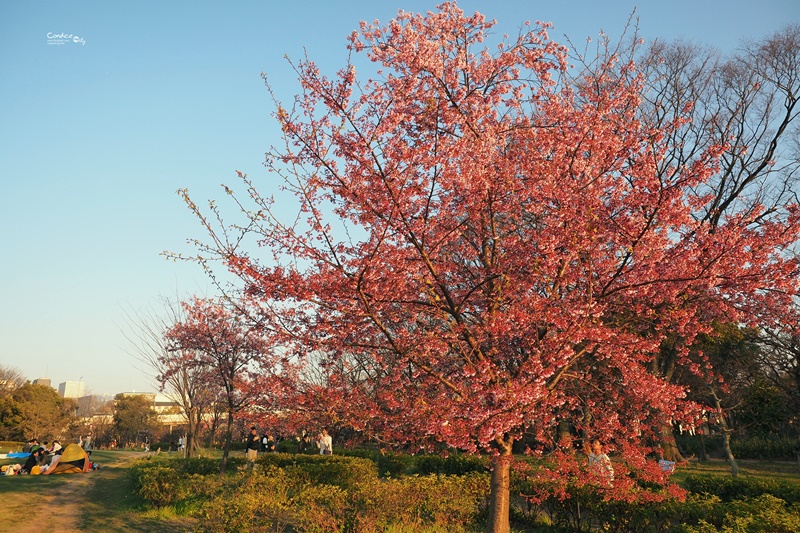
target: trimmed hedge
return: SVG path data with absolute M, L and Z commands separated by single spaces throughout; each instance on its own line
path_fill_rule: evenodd
M 12 451 L 17 452 L 21 452 L 25 444 L 24 442 L 12 441 L 0 441 L 0 453 L 8 453 Z
M 705 500 L 697 499 L 703 508 L 703 513 L 698 516 L 690 523 L 686 520 L 674 530 L 680 533 L 797 533 L 800 529 L 800 506 L 787 506 L 785 501 L 768 494 L 764 494 L 756 498 L 747 498 L 726 503 L 721 502 L 715 497 Z
M 791 437 L 780 436 L 768 437 L 740 437 L 734 436 L 731 440 L 731 450 L 734 456 L 738 459 L 769 460 L 795 460 L 800 449 L 800 439 Z M 711 456 L 722 457 L 723 453 L 721 435 L 707 436 L 702 437 L 698 435 L 693 436 L 686 433 L 675 438 L 681 450 L 688 456 L 702 457 L 703 444 L 707 454 Z
M 711 495 L 719 497 L 721 501 L 726 502 L 769 495 L 780 499 L 789 504 L 800 503 L 800 484 L 772 479 L 752 479 L 741 477 L 734 478 L 729 476 L 705 475 L 691 475 L 686 477 L 682 484 L 683 487 L 693 493 Z
M 244 465 L 223 477 L 219 476 L 219 460 L 196 458 L 183 460 L 172 457 L 150 457 L 136 462 L 129 470 L 136 491 L 143 500 L 155 507 L 175 506 L 187 510 L 199 518 L 198 532 L 244 532 L 292 530 L 298 532 L 346 531 L 352 533 L 367 533 L 389 531 L 426 531 L 459 532 L 477 520 L 489 490 L 489 474 L 413 476 L 379 479 L 376 464 L 368 459 L 353 457 L 275 454 L 259 455 L 256 467 L 251 471 Z
M 480 473 L 488 471 L 490 461 L 488 457 L 463 454 L 453 454 L 446 457 L 426 454 L 414 455 L 392 452 L 383 452 L 372 449 L 360 449 L 343 452 L 346 456 L 366 458 L 377 464 L 379 477 L 397 477 L 405 475 L 431 475 L 435 474 L 456 475 L 461 475 L 474 472 Z
M 127 469 L 127 474 L 132 483 L 134 490 L 146 501 L 157 508 L 175 504 L 181 501 L 201 496 L 206 493 L 203 487 L 209 477 L 219 476 L 220 460 L 198 457 L 182 459 L 178 457 L 167 455 L 163 456 L 149 456 L 136 461 Z M 238 457 L 228 457 L 228 470 L 233 472 L 244 467 L 245 459 Z
M 293 471 L 298 475 L 304 476 L 308 483 L 337 486 L 345 490 L 356 488 L 363 482 L 378 478 L 378 472 L 375 464 L 369 459 L 332 455 L 315 455 L 275 453 L 259 454 L 255 463 L 262 468 L 267 469 L 272 466 Z
M 430 456 L 378 455 L 396 471 L 445 469 L 468 472 L 461 474 L 406 475 L 379 477 L 380 467 L 367 457 L 277 454 L 260 454 L 252 471 L 242 457 L 233 457 L 227 476 L 219 477 L 219 459 L 199 458 L 181 459 L 174 455 L 151 456 L 135 463 L 129 470 L 138 494 L 153 507 L 173 506 L 200 519 L 199 531 L 275 531 L 368 533 L 377 532 L 450 532 L 475 531 L 486 515 L 485 503 L 489 493 L 489 477 L 484 459 L 467 456 L 434 459 Z M 567 488 L 568 499 L 549 498 L 536 506 L 515 495 L 532 492 L 531 480 L 517 471 L 512 477 L 512 523 L 523 530 L 554 531 L 596 530 L 623 533 L 703 533 L 745 531 L 777 533 L 800 531 L 800 483 L 768 479 L 736 478 L 714 475 L 690 475 L 681 483 L 690 493 L 684 502 L 670 497 L 659 502 L 653 489 L 643 492 L 636 502 L 610 501 L 602 490 L 589 486 Z
M 384 452 L 374 449 L 356 449 L 352 450 L 347 450 L 342 454 L 346 456 L 365 458 L 369 459 L 375 463 L 378 469 L 378 474 L 380 478 L 389 477 L 399 477 L 411 473 L 413 469 L 415 461 L 415 456 L 407 454 L 392 452 Z
M 482 473 L 488 471 L 489 463 L 489 459 L 483 456 L 467 455 L 451 455 L 447 457 L 432 455 L 423 455 L 415 458 L 413 472 L 422 475 L 438 474 L 455 475 L 462 475 L 470 473 Z

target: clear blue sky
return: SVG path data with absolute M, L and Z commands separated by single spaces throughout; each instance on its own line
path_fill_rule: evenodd
M 220 183 L 232 183 L 237 169 L 265 182 L 264 151 L 278 139 L 261 73 L 265 71 L 286 101 L 299 89 L 283 57 L 299 58 L 304 49 L 330 75 L 345 63 L 345 38 L 362 20 L 387 22 L 400 9 L 417 12 L 433 9 L 437 3 L 416 0 L 262 1 L 10 1 L 0 4 L 0 365 L 18 368 L 27 378 L 49 377 L 53 383 L 82 379 L 92 393 L 157 390 L 122 333 L 125 311 L 149 308 L 162 296 L 214 293 L 211 285 L 196 265 L 172 263 L 160 255 L 163 250 L 190 251 L 185 239 L 202 235 L 198 225 L 175 192 L 187 186 L 195 199 L 222 198 Z M 602 31 L 618 38 L 635 6 L 645 39 L 682 37 L 730 51 L 743 38 L 766 36 L 789 22 L 800 22 L 800 0 L 569 0 L 459 1 L 465 12 L 480 11 L 499 22 L 498 33 L 514 34 L 524 20 L 553 22 L 552 38 L 562 42 L 564 33 L 577 43 Z M 63 44 L 54 44 L 47 34 L 73 36 Z

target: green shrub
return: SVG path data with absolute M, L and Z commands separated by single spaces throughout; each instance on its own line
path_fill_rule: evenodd
M 795 459 L 797 448 L 800 443 L 796 438 L 776 436 L 772 437 L 735 438 L 731 439 L 731 450 L 735 458 L 764 460 L 775 459 Z
M 413 473 L 423 475 L 436 474 L 459 475 L 475 472 L 487 472 L 488 459 L 484 457 L 472 455 L 464 455 L 458 454 L 446 457 L 435 455 L 425 455 L 415 456 L 414 461 Z
M 339 487 L 327 485 L 309 485 L 304 486 L 298 495 L 295 501 L 296 508 L 294 518 L 293 529 L 298 532 L 307 533 L 320 533 L 338 531 L 342 531 L 348 517 L 348 504 L 349 496 L 347 492 Z
M 299 442 L 293 439 L 286 439 L 278 441 L 275 452 L 276 451 L 280 453 L 289 453 L 293 454 L 297 453 Z
M 221 486 L 203 507 L 197 531 L 210 532 L 292 531 L 310 533 L 345 531 L 352 533 L 374 533 L 388 531 L 422 531 L 431 530 L 454 532 L 473 522 L 488 493 L 488 474 L 473 474 L 462 476 L 416 476 L 399 479 L 379 480 L 375 474 L 362 482 L 345 487 L 311 481 L 312 476 L 319 478 L 318 468 L 324 467 L 326 463 L 310 461 L 281 468 L 274 465 L 262 465 L 252 474 L 242 473 L 224 479 Z M 346 461 L 331 461 L 327 465 L 348 465 Z
M 177 462 L 176 468 L 186 474 L 210 475 L 219 474 L 220 464 L 220 459 L 215 459 L 204 457 L 193 457 L 182 459 Z M 229 456 L 229 466 L 231 459 Z
M 724 502 L 747 498 L 755 498 L 766 494 L 777 497 L 790 504 L 800 503 L 800 484 L 776 480 L 753 479 L 742 477 L 735 478 L 728 476 L 702 475 L 691 475 L 686 477 L 682 484 L 683 487 L 693 493 L 714 495 L 719 497 Z
M 377 478 L 377 469 L 374 463 L 367 459 L 346 456 L 298 455 L 275 453 L 260 454 L 256 461 L 260 467 L 265 468 L 272 466 L 291 470 L 297 475 L 304 475 L 310 483 L 337 486 L 345 490 L 356 488 L 360 484 Z
M 276 532 L 286 531 L 292 521 L 293 515 L 292 497 L 299 490 L 296 481 L 280 469 L 274 467 L 263 473 L 240 473 L 233 477 L 229 477 L 223 482 L 215 495 L 203 506 L 196 529 L 198 532 L 221 533 L 233 532 L 241 533 L 271 531 Z
M 704 523 L 717 524 L 721 524 L 724 518 L 725 514 L 723 502 L 718 496 L 706 494 L 692 494 L 690 493 L 682 504 L 676 507 L 676 522 L 689 525 L 696 525 Z
M 151 505 L 157 507 L 162 507 L 175 504 L 190 497 L 197 495 L 197 487 L 202 486 L 204 482 L 203 476 L 192 474 L 188 475 L 180 473 L 171 465 L 160 463 L 143 464 L 145 463 L 130 468 L 128 472 L 133 482 L 134 488 L 138 495 Z
M 737 533 L 741 532 L 754 533 L 797 533 L 800 529 L 800 506 L 787 507 L 784 501 L 768 494 L 764 494 L 756 498 L 749 498 L 742 500 L 736 500 L 726 503 L 722 502 L 718 504 L 719 509 L 701 518 L 696 525 L 692 524 L 684 524 L 678 527 L 679 533 Z
M 346 451 L 344 455 L 369 459 L 377 465 L 379 477 L 398 477 L 410 473 L 414 469 L 415 457 L 408 454 L 372 449 L 355 449 Z
M 602 524 L 604 531 L 615 532 L 646 533 L 664 533 L 670 531 L 674 520 L 681 503 L 670 499 L 659 501 L 650 501 L 646 500 L 633 502 L 596 498 L 587 510 L 591 515 L 593 519 Z
M 590 484 L 571 482 L 564 485 L 558 481 L 538 479 L 535 473 L 540 469 L 554 467 L 539 460 L 527 458 L 516 462 L 511 472 L 511 495 L 520 494 L 514 519 L 528 527 L 538 528 L 545 524 L 564 531 L 581 531 L 599 527 L 601 531 L 654 533 L 670 531 L 683 502 L 678 496 L 681 492 L 633 477 L 635 483 L 627 491 L 615 490 L 611 492 Z
M 489 493 L 489 475 L 472 473 L 462 476 L 433 475 L 429 476 L 413 476 L 396 479 L 387 479 L 377 482 L 372 486 L 364 486 L 354 499 L 353 505 L 354 531 L 367 533 L 381 531 L 386 531 L 390 528 L 405 528 L 409 531 L 420 531 L 430 527 L 440 528 L 444 531 L 456 531 L 475 521 Z

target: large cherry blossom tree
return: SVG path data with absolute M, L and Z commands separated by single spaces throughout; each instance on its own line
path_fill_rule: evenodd
M 422 15 L 402 12 L 385 26 L 364 23 L 349 39 L 352 54 L 365 54 L 378 68 L 373 78 L 360 81 L 351 62 L 329 79 L 307 58 L 295 66 L 302 92 L 290 106 L 277 101 L 276 117 L 287 143 L 268 152 L 267 167 L 298 200 L 298 218 L 284 219 L 274 205 L 272 182 L 256 183 L 242 174 L 245 196 L 228 187 L 246 222 L 216 226 L 225 217 L 214 203 L 210 216 L 185 196 L 211 236 L 199 244 L 201 261 L 219 258 L 243 280 L 245 293 L 287 358 L 313 355 L 326 370 L 336 370 L 349 426 L 389 441 L 425 446 L 439 443 L 468 451 L 493 453 L 489 531 L 508 532 L 509 476 L 514 443 L 528 432 L 533 453 L 559 446 L 552 439 L 559 421 L 569 417 L 582 434 L 611 442 L 621 458 L 613 487 L 619 492 L 632 488 L 626 469 L 642 468 L 653 431 L 667 420 L 690 420 L 694 413 L 683 388 L 648 370 L 666 337 L 684 339 L 674 355 L 683 359 L 696 336 L 710 331 L 712 319 L 746 323 L 789 305 L 797 290 L 798 263 L 784 252 L 798 237 L 798 206 L 785 203 L 767 216 L 756 201 L 746 211 L 722 214 L 712 227 L 696 215 L 708 209 L 714 195 L 698 194 L 715 174 L 722 145 L 710 144 L 687 160 L 673 160 L 668 173 L 661 167 L 685 121 L 679 114 L 654 126 L 640 120 L 645 83 L 633 63 L 613 53 L 601 55 L 583 75 L 571 72 L 567 49 L 548 39 L 546 24 L 488 47 L 492 24 L 479 14 L 467 16 L 451 2 L 434 12 Z M 554 456 L 553 478 L 571 475 L 569 446 Z M 247 235 L 257 236 L 259 248 L 246 247 Z

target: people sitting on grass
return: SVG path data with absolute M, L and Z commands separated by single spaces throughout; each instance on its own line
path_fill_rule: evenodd
M 33 448 L 24 465 L 20 470 L 20 473 L 25 474 L 32 474 L 40 473 L 42 465 L 47 464 L 49 465 L 49 460 L 50 458 L 45 448 L 37 445 L 37 446 Z
M 17 475 L 23 466 L 19 464 L 10 464 L 8 465 L 3 465 L 0 469 L 0 474 L 8 476 L 13 475 Z

